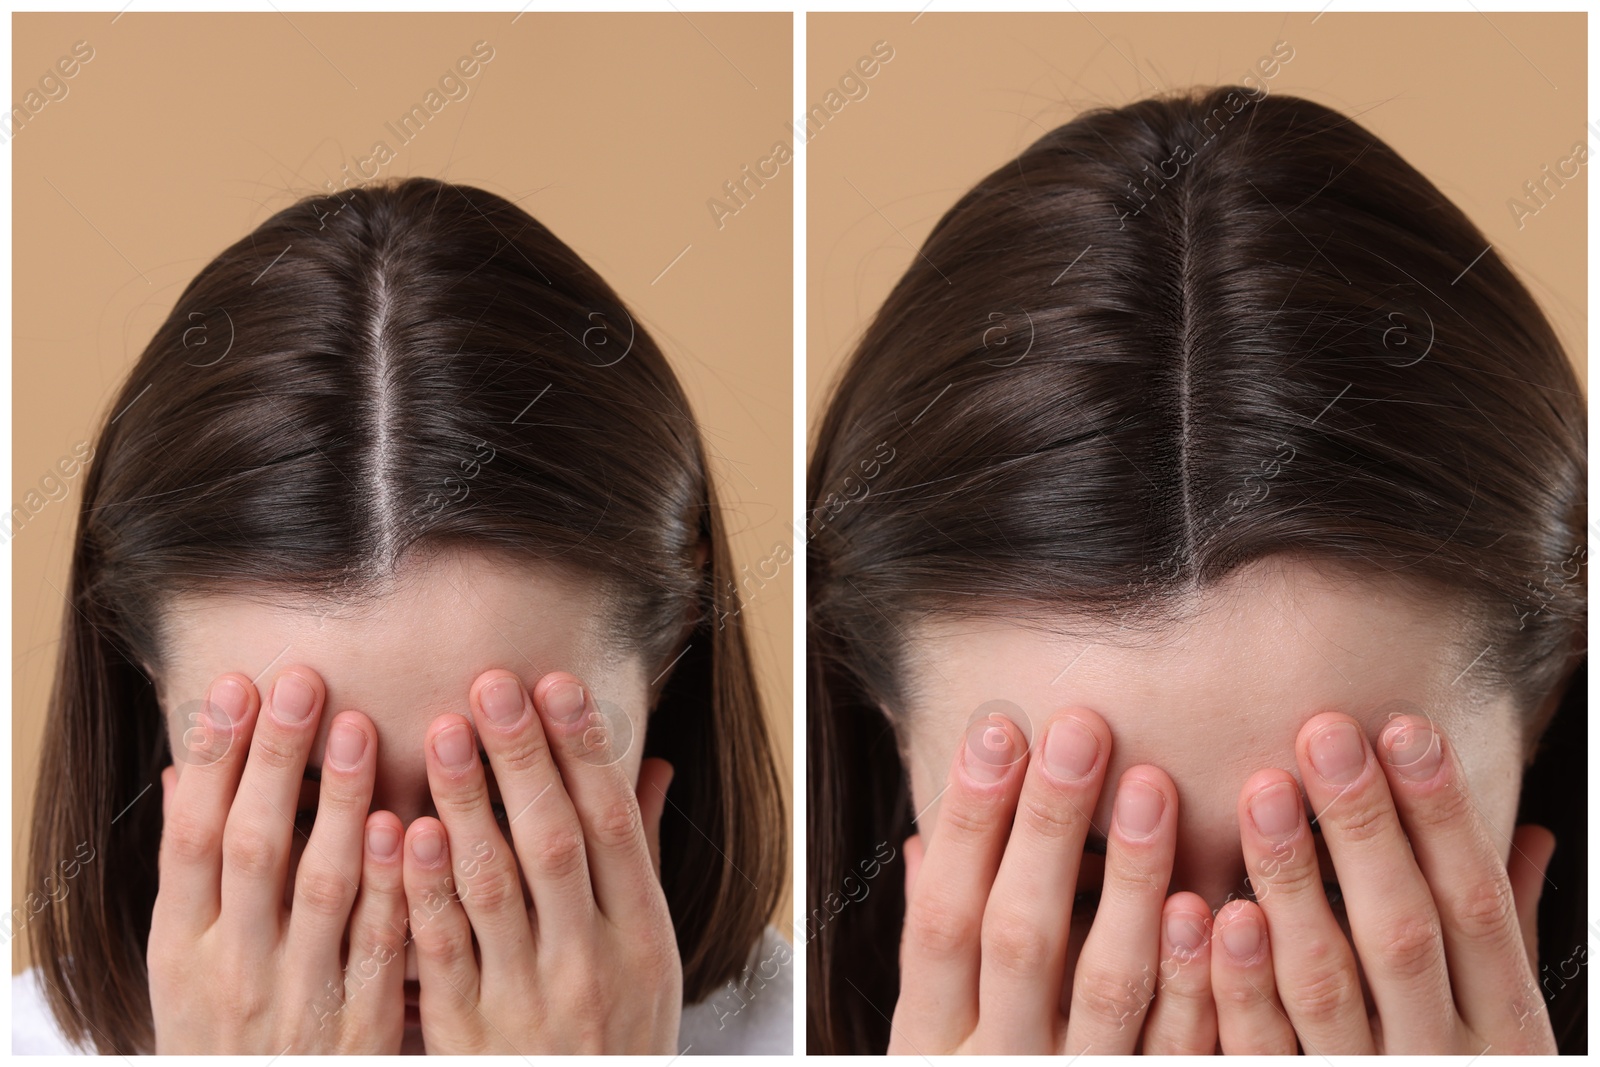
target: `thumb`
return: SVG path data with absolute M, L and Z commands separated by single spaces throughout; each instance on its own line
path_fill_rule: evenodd
M 906 870 L 905 895 L 908 902 L 911 898 L 913 887 L 919 871 L 924 855 L 924 847 L 919 834 L 915 834 L 906 839 L 903 852 Z
M 1555 837 L 1547 828 L 1533 824 L 1524 824 L 1515 829 L 1512 841 L 1512 851 L 1508 866 L 1508 874 L 1520 927 L 1532 970 L 1538 972 L 1537 914 L 1539 901 L 1546 883 L 1545 873 L 1556 847 Z
M 675 768 L 666 760 L 652 757 L 642 760 L 637 792 L 643 824 L 654 869 L 659 882 L 661 869 L 660 846 L 660 825 L 666 803 L 666 792 L 675 775 Z

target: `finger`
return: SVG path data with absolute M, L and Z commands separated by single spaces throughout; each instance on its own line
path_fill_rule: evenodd
M 383 1048 L 397 1054 L 404 1029 L 404 989 L 407 900 L 404 887 L 402 846 L 405 831 L 399 818 L 389 811 L 371 812 L 365 823 L 363 863 L 360 888 L 350 924 L 349 955 L 344 975 L 344 1016 L 352 1033 L 384 1036 Z
M 1211 980 L 1221 1052 L 1228 1055 L 1295 1055 L 1299 1051 L 1296 1037 L 1277 994 L 1266 920 L 1259 905 L 1249 900 L 1234 900 L 1223 906 L 1214 920 L 1211 955 Z
M 555 760 L 543 725 L 521 681 L 508 671 L 489 671 L 474 682 L 469 701 L 502 798 L 517 859 L 534 904 L 534 936 L 537 944 L 559 941 L 563 935 L 587 930 L 597 911 L 581 824 Z
M 1539 904 L 1546 883 L 1546 872 L 1556 846 L 1554 834 L 1542 826 L 1526 824 L 1515 828 L 1512 841 L 1513 847 L 1508 873 L 1524 943 L 1531 968 L 1538 969 L 1537 917 Z
M 164 782 L 171 779 L 166 791 L 159 859 L 159 892 L 152 921 L 167 929 L 187 931 L 191 936 L 212 926 L 220 913 L 224 829 L 234 800 L 259 707 L 258 693 L 244 676 L 227 674 L 212 683 L 196 723 L 187 726 L 178 744 L 191 746 L 174 757 L 183 761 L 183 773 L 171 766 L 162 773 Z
M 440 1046 L 463 1045 L 472 1039 L 480 986 L 469 920 L 454 892 L 449 845 L 443 825 L 436 819 L 421 816 L 408 826 L 404 842 L 403 879 L 408 908 L 408 924 L 414 947 L 419 983 L 419 1011 L 423 1033 L 437 1033 Z
M 446 831 L 457 895 L 474 930 L 481 952 L 483 970 L 503 982 L 528 973 L 532 967 L 533 941 L 521 874 L 491 809 L 487 781 L 471 725 L 462 715 L 448 714 L 438 717 L 429 729 L 425 746 L 429 785 L 439 817 Z
M 906 871 L 905 876 L 905 899 L 910 900 L 925 853 L 921 834 L 913 834 L 904 841 L 903 853 L 905 860 Z
M 1471 799 L 1452 743 L 1422 716 L 1405 716 L 1390 723 L 1380 736 L 1381 759 L 1417 864 L 1428 885 L 1439 917 L 1452 992 L 1460 1015 L 1474 1032 L 1501 1048 L 1521 1046 L 1525 1012 L 1539 1009 L 1543 1002 L 1529 962 L 1510 881 L 1497 842 Z
M 933 831 L 923 842 L 923 856 L 914 891 L 907 903 L 901 947 L 901 988 L 891 1028 L 912 1037 L 918 1046 L 941 1051 L 953 1049 L 977 1025 L 982 917 L 1012 822 L 1026 767 L 1027 744 L 1016 724 L 998 714 L 975 722 L 954 759 Z
M 638 925 L 659 920 L 665 913 L 665 900 L 658 880 L 654 876 L 638 798 L 621 761 L 626 752 L 617 748 L 612 725 L 595 705 L 593 696 L 573 675 L 553 671 L 540 678 L 532 694 L 582 829 L 595 900 L 601 912 L 616 921 Z
M 637 793 L 653 866 L 658 882 L 661 875 L 660 840 L 660 825 L 666 802 L 666 793 L 675 774 L 673 766 L 664 759 L 651 758 L 642 760 Z
M 1212 1055 L 1216 1049 L 1218 1036 L 1216 1008 L 1210 982 L 1212 943 L 1210 910 L 1203 898 L 1191 892 L 1180 892 L 1168 898 L 1162 914 L 1161 952 L 1155 997 L 1141 1037 L 1141 1051 L 1145 1054 Z
M 1090 1050 L 1099 1055 L 1132 1054 L 1157 986 L 1162 913 L 1171 879 L 1176 844 L 1177 794 L 1169 775 L 1157 768 L 1143 764 L 1126 770 L 1119 781 L 1107 843 L 1104 879 L 1101 898 L 1074 973 L 1067 1022 L 1067 1053 L 1074 1055 Z
M 985 1050 L 997 1052 L 1039 1052 L 1053 1047 L 1057 1039 L 1072 909 L 1084 847 L 1111 753 L 1111 734 L 1102 719 L 1092 711 L 1082 710 L 1061 715 L 1048 724 L 1041 745 L 1028 761 L 1012 828 L 983 912 L 979 980 L 979 1024 Z
M 324 685 L 315 672 L 305 668 L 290 668 L 279 674 L 256 724 L 236 798 L 227 819 L 223 840 L 222 894 L 227 903 L 221 922 L 230 949 L 251 958 L 262 956 L 278 941 L 294 822 L 304 771 L 325 695 Z
M 286 939 L 290 974 L 324 985 L 338 976 L 341 970 L 341 944 L 359 888 L 362 867 L 365 825 L 371 802 L 377 762 L 376 729 L 366 715 L 352 711 L 339 713 L 331 724 L 320 774 L 317 811 L 309 839 L 298 865 Z
M 1328 903 L 1298 785 L 1287 772 L 1274 769 L 1253 774 L 1241 792 L 1238 809 L 1243 850 L 1257 898 L 1265 915 L 1280 999 L 1307 1054 L 1323 1055 L 1337 1053 L 1372 1054 L 1374 1048 L 1352 950 Z
M 177 778 L 175 765 L 167 765 L 162 771 L 159 776 L 162 788 L 163 821 L 167 820 L 170 816 L 170 804 L 173 790 Z
M 1447 971 L 1439 917 L 1429 888 L 1413 856 L 1383 772 L 1358 722 L 1341 713 L 1315 715 L 1302 727 L 1297 740 L 1297 756 L 1308 800 L 1317 816 L 1343 895 L 1356 953 L 1382 1023 L 1385 1054 L 1432 1053 L 1454 1046 L 1459 1026 Z

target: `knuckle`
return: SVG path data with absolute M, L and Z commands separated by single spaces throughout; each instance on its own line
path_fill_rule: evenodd
M 1462 889 L 1449 906 L 1448 912 L 1463 937 L 1475 944 L 1494 944 L 1504 940 L 1509 932 L 1518 929 L 1513 893 L 1507 877 L 1501 876 L 1475 881 Z
M 222 828 L 212 820 L 197 817 L 195 813 L 180 809 L 174 810 L 165 828 L 165 836 L 172 856 L 180 861 L 191 862 L 209 859 L 217 854 L 222 842 L 223 835 Z
M 1051 940 L 1032 922 L 1020 916 L 1003 913 L 984 917 L 983 925 L 984 961 L 1020 978 L 1034 978 L 1043 974 L 1052 954 Z
M 365 922 L 358 934 L 362 946 L 363 958 L 377 961 L 381 965 L 385 965 L 402 959 L 406 939 L 402 924 L 380 921 Z
M 1218 982 L 1213 994 L 1221 1006 L 1225 1005 L 1241 1015 L 1247 1011 L 1252 1011 L 1267 998 L 1266 991 L 1252 985 L 1240 976 L 1230 975 L 1227 979 Z
M 470 899 L 473 904 L 489 911 L 500 911 L 522 903 L 522 885 L 510 871 L 498 867 L 485 870 L 478 879 L 462 886 L 462 899 Z
M 1369 797 L 1328 821 L 1332 824 L 1328 829 L 1337 833 L 1343 841 L 1354 844 L 1363 844 L 1397 833 L 1399 829 L 1398 817 L 1392 804 L 1386 799 Z
M 225 1020 L 237 1026 L 261 1017 L 266 1009 L 265 991 L 259 987 L 253 970 L 240 959 L 230 957 L 216 961 L 215 975 L 221 995 L 212 998 L 210 1007 L 220 1012 Z
M 254 825 L 229 825 L 223 836 L 223 851 L 224 863 L 227 867 L 248 878 L 266 877 L 277 870 L 280 858 L 279 849 L 270 835 Z
M 949 959 L 971 948 L 979 939 L 981 921 L 980 917 L 943 899 L 925 895 L 913 902 L 908 911 L 905 934 L 906 943 L 921 956 L 936 961 Z
M 1130 906 L 1140 906 L 1151 901 L 1158 901 L 1165 898 L 1166 887 L 1157 883 L 1156 878 L 1125 854 L 1118 854 L 1107 861 L 1103 877 L 1102 890 L 1102 907 L 1108 901 Z
M 289 771 L 304 759 L 301 741 L 283 736 L 273 729 L 261 729 L 254 734 L 250 760 L 259 766 L 272 771 Z
M 1470 824 L 1470 802 L 1465 792 L 1452 782 L 1449 787 L 1439 789 L 1427 797 L 1414 800 L 1408 808 L 1407 818 L 1416 824 L 1418 832 L 1439 831 Z
M 1306 1022 L 1326 1025 L 1349 1011 L 1359 1001 L 1361 994 L 1352 967 L 1335 966 L 1317 970 L 1292 983 L 1288 1000 Z
M 296 879 L 295 896 L 295 906 L 303 907 L 318 915 L 336 917 L 347 913 L 354 899 L 356 889 L 339 872 L 320 864 L 302 862 Z
M 546 876 L 555 880 L 564 880 L 576 875 L 586 867 L 585 848 L 581 832 L 575 829 L 563 829 L 549 833 L 539 842 L 536 852 L 538 868 Z
M 447 969 L 460 961 L 467 950 L 464 940 L 454 924 L 444 921 L 442 916 L 435 916 L 426 921 L 413 925 L 413 942 L 417 951 L 433 962 Z
M 936 832 L 955 837 L 981 837 L 997 832 L 1000 827 L 1002 813 L 1006 806 L 1006 797 L 1001 793 L 978 795 L 963 793 L 957 794 L 952 790 L 951 802 L 941 813 L 941 824 Z
M 1119 1028 L 1131 1019 L 1137 1019 L 1148 1006 L 1149 998 L 1139 984 L 1122 974 L 1095 969 L 1078 975 L 1072 985 L 1072 1011 L 1085 1013 L 1104 1022 L 1116 1024 Z
M 1159 977 L 1158 994 L 1165 1000 L 1176 1000 L 1203 1006 L 1209 1004 L 1214 999 L 1209 983 L 1209 975 L 1204 969 L 1190 967 L 1177 956 L 1173 956 L 1170 963 L 1164 960 Z M 1167 974 L 1169 966 L 1173 973 Z
M 553 767 L 553 758 L 547 739 L 541 730 L 528 729 L 518 738 L 506 745 L 505 750 L 497 754 L 491 750 L 491 756 L 498 755 L 500 767 L 509 775 L 527 775 Z
M 591 1005 L 610 1002 L 615 999 L 615 991 L 609 988 L 605 979 L 592 967 L 571 968 L 563 977 L 560 983 L 562 1000 L 569 1004 L 586 1009 Z M 585 1009 L 579 1014 L 589 1014 Z
M 632 803 L 630 798 L 623 798 L 609 804 L 595 816 L 592 822 L 592 832 L 597 844 L 606 850 L 624 851 L 642 843 L 642 819 L 636 804 Z
M 1298 849 L 1290 848 L 1286 855 L 1272 857 L 1261 862 L 1251 880 L 1255 884 L 1259 880 L 1263 887 L 1257 894 L 1264 907 L 1271 907 L 1265 902 L 1273 895 L 1280 894 L 1291 897 L 1324 892 L 1318 867 L 1308 852 L 1304 854 Z
M 1048 841 L 1058 841 L 1072 836 L 1081 830 L 1083 820 L 1081 815 L 1064 796 L 1046 796 L 1035 790 L 1025 790 L 1018 807 L 1018 822 L 1029 832 Z
M 1413 979 L 1425 977 L 1438 970 L 1443 961 L 1441 931 L 1437 921 L 1431 916 L 1407 916 L 1392 920 L 1381 928 L 1378 933 L 1382 965 L 1389 972 L 1399 978 Z
M 435 798 L 440 807 L 452 813 L 465 814 L 488 808 L 489 802 L 487 779 L 481 771 L 470 771 L 464 777 L 446 782 L 435 794 Z

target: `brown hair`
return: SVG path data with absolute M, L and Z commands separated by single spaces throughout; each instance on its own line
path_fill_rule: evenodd
M 1428 585 L 1467 603 L 1490 651 L 1475 668 L 1521 697 L 1531 740 L 1547 727 L 1535 709 L 1584 655 L 1585 407 L 1572 367 L 1537 304 L 1474 225 L 1437 188 L 1355 120 L 1307 100 L 1226 86 L 1087 111 L 1039 140 L 977 184 L 942 217 L 876 315 L 836 384 L 809 462 L 808 647 L 808 1052 L 882 1052 L 897 991 L 904 876 L 896 866 L 858 898 L 838 899 L 855 868 L 913 832 L 906 776 L 883 707 L 898 707 L 903 630 L 920 615 L 1059 610 L 1156 618 L 1183 595 L 1261 557 L 1288 552 Z M 1552 807 L 1558 841 L 1543 949 L 1558 956 L 1584 944 L 1583 805 Z M 1554 1021 L 1565 1046 L 1582 1041 L 1580 988 Z M 1582 738 L 1583 692 L 1570 692 L 1559 719 Z M 1536 787 L 1546 794 L 1567 784 L 1546 776 Z
M 144 795 L 171 757 L 153 678 L 163 660 L 158 620 L 169 597 L 250 582 L 318 599 L 362 596 L 411 549 L 463 547 L 558 565 L 604 584 L 617 643 L 656 673 L 674 663 L 652 710 L 645 751 L 677 767 L 661 829 L 662 879 L 681 948 L 686 1002 L 696 1002 L 739 972 L 778 903 L 788 858 L 782 786 L 752 672 L 722 516 L 689 403 L 661 352 L 613 291 L 575 252 L 514 203 L 477 188 L 418 178 L 303 200 L 273 216 L 194 277 L 134 367 L 99 435 L 75 534 L 64 636 L 43 750 L 29 866 L 36 885 L 87 842 L 94 857 L 77 868 L 67 893 L 28 927 L 55 1014 L 69 1038 L 92 1040 L 102 1054 L 153 1049 L 145 954 L 156 890 L 160 804 Z M 470 471 L 470 497 L 456 502 L 458 485 L 485 440 L 495 454 Z

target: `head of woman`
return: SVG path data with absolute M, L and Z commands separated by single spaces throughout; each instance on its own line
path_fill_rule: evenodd
M 1482 814 L 1508 853 L 1524 777 L 1584 651 L 1585 404 L 1568 358 L 1531 296 L 1463 213 L 1394 151 L 1349 117 L 1305 100 L 1228 87 L 1085 112 L 982 180 L 942 217 L 864 334 L 819 425 L 809 472 L 810 1050 L 882 1049 L 895 996 L 904 887 L 873 862 L 931 824 L 952 758 L 964 742 L 981 750 L 992 714 L 1003 714 L 1032 739 L 1061 708 L 1092 708 L 1115 738 L 1106 782 L 1138 763 L 1167 771 L 1182 798 L 1171 889 L 1195 891 L 1213 908 L 1249 890 L 1235 802 L 1254 769 L 1294 766 L 1297 731 L 1319 711 L 1343 711 L 1374 736 L 1395 714 L 1426 715 L 1454 742 Z M 1080 938 L 1093 914 L 1093 864 L 1086 860 L 1073 928 Z M 1581 830 L 1556 825 L 1556 835 L 1581 867 Z M 1569 892 L 1556 905 L 1581 928 L 1582 902 Z M 1089 821 L 1104 829 L 1113 803 L 1109 785 Z M 1582 943 L 1582 933 L 1548 933 L 1558 952 Z
M 309 765 L 321 764 L 333 710 L 357 707 L 371 719 L 380 741 L 373 804 L 409 821 L 433 810 L 421 746 L 435 716 L 461 710 L 474 677 L 499 666 L 528 685 L 558 669 L 584 678 L 635 781 L 644 756 L 662 756 L 677 769 L 661 828 L 661 873 L 692 1003 L 738 973 L 775 906 L 785 862 L 781 791 L 742 630 L 725 531 L 695 418 L 662 353 L 612 289 L 571 249 L 510 201 L 476 188 L 417 178 L 304 200 L 274 215 L 195 276 L 132 370 L 97 441 L 74 543 L 63 643 L 44 747 L 31 853 L 34 879 L 59 878 L 62 856 L 94 856 L 75 867 L 69 893 L 31 922 L 30 937 L 62 1026 L 110 1052 L 152 1047 L 145 956 L 156 892 L 162 767 L 183 774 L 211 680 L 228 671 L 255 678 L 264 694 L 286 664 L 307 666 L 325 681 L 327 707 Z M 311 774 L 297 819 L 314 815 L 317 784 Z

